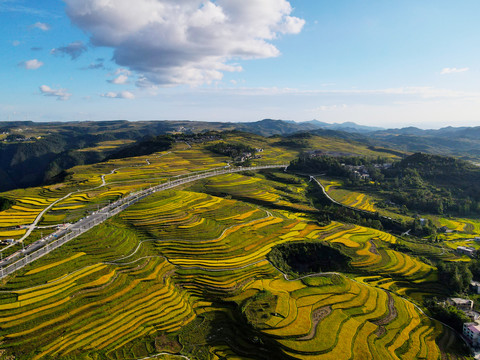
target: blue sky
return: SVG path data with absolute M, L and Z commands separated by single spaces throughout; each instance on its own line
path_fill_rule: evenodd
M 180 7 L 176 0 L 64 0 L 0 0 L 1 45 L 0 68 L 0 120 L 68 121 L 117 119 L 140 120 L 182 119 L 216 121 L 254 121 L 266 118 L 289 119 L 300 121 L 316 119 L 328 122 L 352 121 L 363 124 L 387 127 L 416 126 L 425 128 L 480 125 L 479 52 L 478 42 L 480 1 L 409 0 L 395 1 L 361 0 L 185 0 Z

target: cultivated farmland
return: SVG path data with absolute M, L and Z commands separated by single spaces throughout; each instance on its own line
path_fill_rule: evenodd
M 419 305 L 426 296 L 443 296 L 444 291 L 438 282 L 436 267 L 417 256 L 394 250 L 400 239 L 387 232 L 338 221 L 321 222 L 317 220 L 318 211 L 308 197 L 308 179 L 279 170 L 221 175 L 153 194 L 5 279 L 0 290 L 0 315 L 1 359 L 79 359 L 130 359 L 165 358 L 181 355 L 190 359 L 436 359 L 461 358 L 459 339 L 454 331 L 426 315 Z M 228 158 L 210 153 L 203 144 L 187 148 L 178 143 L 173 151 L 73 168 L 66 183 L 5 193 L 5 197 L 15 199 L 16 204 L 1 214 L 4 220 L 0 234 L 3 238 L 23 236 L 26 229 L 11 229 L 12 225 L 30 225 L 45 208 L 52 205 L 39 221 L 37 229 L 25 241 L 60 224 L 76 220 L 99 207 L 135 191 L 195 172 L 227 166 Z M 298 276 L 283 272 L 270 261 L 269 254 L 278 244 L 324 243 L 351 258 L 349 268 L 341 272 L 324 271 Z M 272 162 L 279 149 L 270 138 L 259 163 Z M 245 140 L 252 146 L 260 146 L 253 137 Z M 292 153 L 284 152 L 284 159 L 291 158 Z

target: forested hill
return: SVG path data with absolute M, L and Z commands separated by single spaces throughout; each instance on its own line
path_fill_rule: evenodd
M 396 165 L 391 171 L 403 171 L 407 169 L 415 169 L 423 177 L 435 183 L 440 183 L 444 182 L 450 184 L 458 182 L 462 183 L 467 182 L 469 183 L 473 180 L 477 179 L 480 174 L 480 168 L 467 161 L 451 157 L 420 153 L 416 153 L 405 158 Z
M 422 152 L 440 155 L 449 155 L 477 161 L 480 157 L 480 127 L 462 127 L 460 128 L 448 127 L 436 130 L 423 130 L 412 127 L 408 128 L 378 131 L 367 134 L 366 135 L 373 144 L 391 147 L 404 151 L 413 152 Z
M 292 162 L 289 168 L 293 171 L 316 173 L 325 173 L 326 175 L 343 179 L 346 187 L 360 192 L 374 193 L 388 203 L 404 206 L 409 210 L 437 214 L 466 215 L 480 214 L 480 168 L 473 164 L 456 158 L 421 153 L 417 153 L 392 163 L 387 159 L 340 156 L 303 156 Z M 367 179 L 362 179 L 357 171 L 365 171 L 368 175 Z
M 28 122 L 14 123 L 2 123 L 0 130 L 2 137 L 0 143 L 0 191 L 39 185 L 59 174 L 64 170 L 77 165 L 89 164 L 101 161 L 119 147 L 138 140 L 146 136 L 164 132 L 170 129 L 162 123 L 155 124 L 135 123 L 130 123 L 126 121 L 110 121 L 106 122 L 52 123 L 32 123 Z
M 429 207 L 437 213 L 448 212 L 467 214 L 480 212 L 480 168 L 468 162 L 456 158 L 417 153 L 406 158 L 385 172 L 386 179 L 390 181 L 398 190 L 399 195 L 397 200 L 403 199 L 412 205 L 417 202 L 417 206 L 421 206 L 425 199 L 425 208 Z

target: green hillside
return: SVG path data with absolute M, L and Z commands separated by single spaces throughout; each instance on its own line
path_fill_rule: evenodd
M 452 262 L 463 258 L 436 245 L 415 248 L 413 238 L 406 249 L 405 241 L 395 234 L 334 218 L 327 219 L 317 193 L 318 185 L 304 176 L 279 169 L 222 174 L 202 179 L 150 195 L 47 255 L 2 280 L 0 291 L 0 359 L 120 360 L 135 359 L 267 359 L 466 359 L 469 353 L 455 331 L 430 316 L 425 306 L 429 299 L 451 295 L 440 282 L 436 261 Z M 68 169 L 63 183 L 5 192 L 0 196 L 15 203 L 0 213 L 0 237 L 20 239 L 27 230 L 16 225 L 28 225 L 47 208 L 31 235 L 24 240 L 25 245 L 56 230 L 56 225 L 74 221 L 130 193 L 192 174 L 241 166 L 289 163 L 306 150 L 349 153 L 370 159 L 385 157 L 385 153 L 348 140 L 311 136 L 301 138 L 301 147 L 282 138 L 231 132 L 212 138 L 173 142 L 170 149 L 142 156 L 122 158 Z M 23 248 L 18 244 L 4 249 L 5 256 Z M 308 266 L 298 266 L 302 257 L 309 258 Z M 390 153 L 388 161 L 399 161 L 399 156 Z

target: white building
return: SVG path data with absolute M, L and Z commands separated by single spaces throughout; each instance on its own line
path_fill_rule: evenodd
M 473 310 L 473 305 L 474 305 L 473 301 L 469 299 L 455 298 L 449 298 L 448 301 L 449 304 L 454 306 L 458 309 L 460 310 L 467 311 Z
M 471 247 L 462 246 L 458 246 L 456 250 L 457 250 L 457 252 L 468 256 L 471 257 L 473 257 L 475 253 L 475 248 Z
M 474 347 L 478 347 L 480 344 L 480 326 L 479 324 L 475 322 L 470 322 L 472 323 L 465 323 L 463 326 L 463 334 L 469 341 Z
M 470 287 L 474 293 L 479 294 L 480 294 L 480 282 L 474 281 L 473 281 L 470 283 Z

